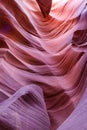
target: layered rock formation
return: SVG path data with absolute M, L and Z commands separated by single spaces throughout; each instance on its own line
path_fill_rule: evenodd
M 87 84 L 87 0 L 78 0 L 80 1 L 72 0 L 45 0 L 47 1 L 41 0 L 0 0 L 0 130 L 57 130 L 68 130 L 68 125 L 67 121 L 71 120 L 71 123 L 75 115 L 74 111 L 76 107 L 82 96 L 86 88 Z M 80 110 L 76 109 L 76 113 L 80 112 Z M 64 121 L 67 124 L 63 124 Z M 71 130 L 76 130 L 75 128 Z M 73 112 L 71 116 L 70 115 Z

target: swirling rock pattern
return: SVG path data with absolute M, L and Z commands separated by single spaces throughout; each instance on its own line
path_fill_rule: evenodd
M 76 112 L 73 112 L 81 98 L 87 85 L 87 0 L 78 0 L 80 1 L 72 0 L 46 0 L 46 2 L 43 0 L 0 0 L 0 130 L 59 130 L 76 130 L 68 126 L 69 125 L 66 120 L 68 120 L 68 116 L 71 114 L 70 121 L 73 122 L 72 116 L 75 120 L 75 113 L 80 113 L 80 110 L 76 109 Z M 67 124 L 63 124 L 64 121 Z M 87 117 L 84 118 L 87 119 Z

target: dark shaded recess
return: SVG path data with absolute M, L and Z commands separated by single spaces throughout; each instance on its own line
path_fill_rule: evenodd
M 0 38 L 0 48 L 8 48 L 8 47 L 3 38 Z
M 8 36 L 9 37 L 13 40 L 19 42 L 21 44 L 26 45 L 31 47 L 34 45 L 28 41 L 16 28 L 15 29 L 9 18 L 6 14 L 6 12 L 4 10 L 0 9 L 0 33 L 4 33 L 3 34 Z
M 4 10 L 0 9 L 0 33 L 4 33 L 7 34 L 13 31 L 13 26 L 9 19 Z
M 30 93 L 26 93 L 25 95 L 21 96 L 20 100 L 22 101 L 22 100 L 26 103 L 30 105 L 33 105 L 34 103 L 34 99 L 33 101 L 34 96 L 33 99 Z
M 8 17 L 5 13 L 4 10 L 0 9 L 0 33 L 6 33 L 4 34 L 11 32 L 12 30 L 12 26 L 9 20 L 8 21 Z
M 78 46 L 86 42 L 87 42 L 87 30 L 79 30 L 75 32 L 74 33 L 72 40 L 73 45 L 78 45 Z
M 48 102 L 48 107 L 47 107 L 50 111 L 50 109 L 57 110 L 59 108 L 60 108 L 64 106 L 65 107 L 70 100 L 70 97 L 63 91 L 65 90 L 56 90 L 56 93 L 53 89 L 53 92 L 52 92 L 45 97 L 46 99 L 47 104 Z
M 25 15 L 20 8 L 14 0 L 0 0 L 0 1 L 5 7 L 8 11 L 12 13 L 22 27 L 28 32 L 36 36 L 38 36 L 38 35 L 32 24 L 29 20 L 27 16 L 26 17 L 26 13 Z
M 65 90 L 61 88 L 60 90 L 60 88 L 58 85 L 59 88 L 55 87 L 56 86 L 51 86 L 47 84 L 40 82 L 33 82 L 33 83 L 38 85 L 42 88 L 45 100 L 48 105 L 47 106 L 48 109 L 52 109 L 51 108 L 55 110 L 55 109 L 59 109 L 58 108 L 63 106 L 67 104 L 70 100 L 70 97 L 66 94 Z
M 42 13 L 44 17 L 48 16 L 50 12 L 52 3 L 52 0 L 46 0 L 46 3 L 45 0 L 36 0 L 39 6 Z
M 19 100 L 26 105 L 26 104 L 29 105 L 33 106 L 34 107 L 35 105 L 39 105 L 37 106 L 41 105 L 38 99 L 36 99 L 38 98 L 34 96 L 36 95 L 30 92 L 27 92 L 24 96 L 23 94 Z
M 0 32 L 9 33 L 7 32 L 11 31 L 11 27 L 9 23 L 8 25 L 8 22 L 4 21 L 2 18 L 0 21 Z
M 12 127 L 11 124 L 7 123 L 9 122 L 1 121 L 0 119 L 0 130 L 14 130 L 16 129 Z

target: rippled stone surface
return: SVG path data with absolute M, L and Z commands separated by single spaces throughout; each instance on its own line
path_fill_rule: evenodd
M 87 118 L 83 113 L 82 120 L 79 112 L 84 113 L 86 108 L 86 95 L 83 99 L 77 107 L 77 105 L 81 99 L 82 95 L 83 95 L 87 85 L 87 0 L 78 0 L 80 1 L 72 0 L 45 0 L 0 0 L 0 130 L 63 130 L 74 130 L 79 129 L 78 125 L 84 118 L 84 125 Z M 74 120 L 79 118 L 80 122 L 75 124 Z M 76 112 L 77 114 L 77 118 L 75 118 Z M 85 125 L 84 130 L 86 126 Z

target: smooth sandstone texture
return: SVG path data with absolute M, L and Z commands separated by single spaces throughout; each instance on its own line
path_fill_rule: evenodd
M 85 105 L 87 96 L 81 100 L 82 96 L 86 90 L 87 84 L 87 0 L 45 0 L 0 0 L 0 130 L 78 130 L 86 130 L 87 126 L 85 122 L 87 120 L 87 116 L 85 111 L 87 106 Z M 78 125 L 83 124 L 82 128 Z M 76 106 L 79 102 L 80 100 L 80 105 Z M 81 117 L 80 112 L 82 115 Z

